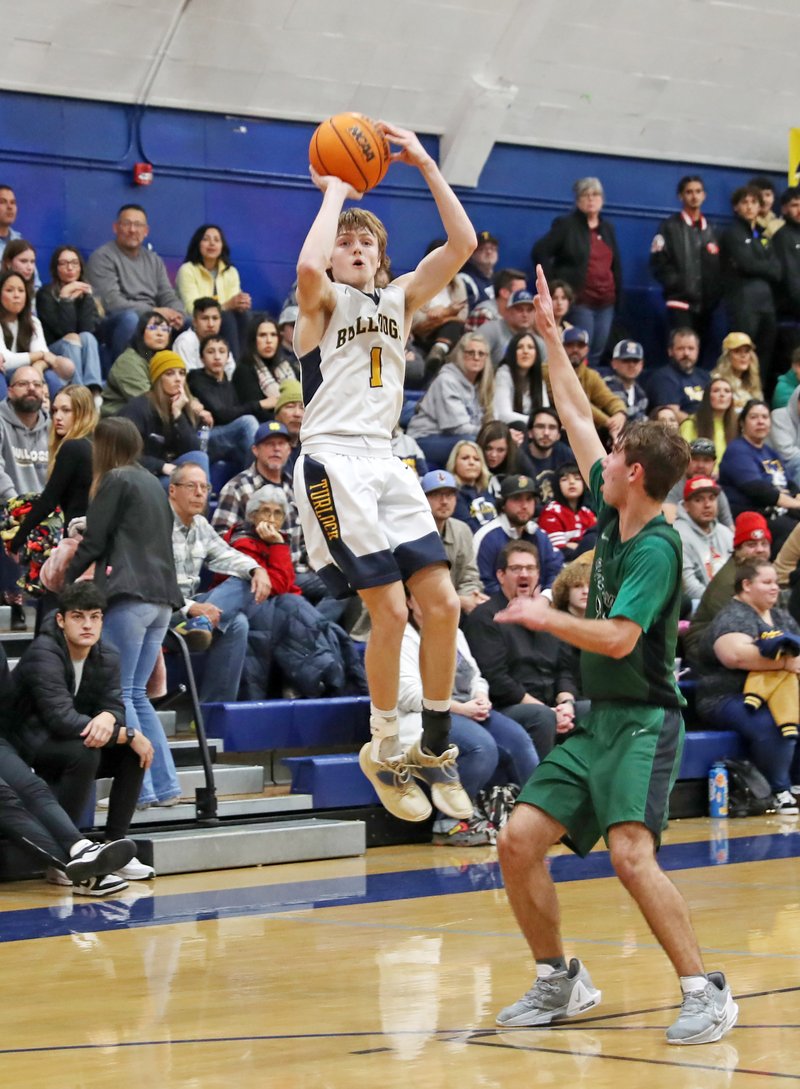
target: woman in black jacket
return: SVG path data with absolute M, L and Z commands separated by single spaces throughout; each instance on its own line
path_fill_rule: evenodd
M 248 329 L 243 354 L 238 360 L 232 381 L 240 403 L 259 402 L 257 416 L 258 422 L 267 422 L 273 418 L 274 406 L 278 398 L 280 384 L 285 380 L 299 377 L 288 362 L 281 356 L 280 349 L 281 339 L 277 324 L 274 319 L 264 314 L 255 314 Z
M 71 359 L 75 365 L 74 381 L 92 387 L 93 391 L 99 391 L 102 386 L 101 368 L 98 343 L 94 334 L 101 317 L 90 284 L 85 280 L 83 260 L 77 249 L 69 246 L 59 246 L 53 253 L 50 264 L 51 281 L 40 288 L 36 297 L 37 312 L 50 350 Z
M 173 351 L 161 351 L 154 355 L 149 363 L 151 386 L 150 392 L 134 398 L 119 410 L 119 416 L 132 422 L 141 436 L 142 444 L 141 464 L 159 479 L 166 489 L 169 484 L 169 478 L 177 465 L 189 460 L 200 465 L 209 475 L 209 460 L 207 454 L 202 450 L 195 417 L 186 388 L 186 363 Z
M 613 225 L 600 215 L 603 206 L 604 192 L 600 180 L 594 176 L 576 180 L 573 187 L 576 199 L 576 209 L 568 215 L 556 218 L 547 234 L 536 242 L 532 251 L 533 264 L 542 264 L 548 279 L 556 278 L 566 281 L 575 293 L 575 301 L 570 312 L 570 323 L 589 332 L 590 342 L 589 365 L 597 367 L 608 340 L 615 310 L 620 301 L 622 285 L 620 256 Z
M 139 805 L 175 805 L 181 793 L 172 756 L 162 725 L 146 695 L 146 685 L 154 667 L 172 612 L 184 604 L 177 582 L 172 547 L 173 514 L 165 492 L 154 476 L 137 463 L 142 451 L 142 440 L 134 424 L 128 419 L 112 418 L 99 422 L 94 439 L 94 474 L 85 535 L 66 574 L 68 584 L 95 563 L 94 581 L 105 591 L 109 603 L 104 622 L 104 637 L 119 650 L 122 690 L 127 724 L 141 730 L 156 750 L 152 766 L 145 774 Z

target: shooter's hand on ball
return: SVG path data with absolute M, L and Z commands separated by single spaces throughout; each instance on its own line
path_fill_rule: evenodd
M 415 133 L 408 130 L 398 128 L 384 121 L 378 121 L 377 126 L 384 134 L 391 144 L 399 145 L 401 150 L 391 151 L 390 162 L 398 161 L 422 167 L 429 161 L 430 157 L 423 147 Z
M 321 175 L 311 166 L 309 166 L 310 175 L 315 185 L 324 193 L 329 189 L 334 189 L 340 186 L 344 191 L 345 195 L 343 199 L 360 200 L 363 195 L 341 179 L 332 175 Z

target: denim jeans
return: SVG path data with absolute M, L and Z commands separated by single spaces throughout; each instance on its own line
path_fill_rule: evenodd
M 112 364 L 129 346 L 137 327 L 140 315 L 135 309 L 124 309 L 112 312 L 103 319 L 97 329 L 97 339 L 108 346 Z
M 253 415 L 244 415 L 226 424 L 216 425 L 210 431 L 207 451 L 210 462 L 225 460 L 236 462 L 239 471 L 250 465 L 253 459 L 252 450 L 253 440 L 259 423 Z
M 491 734 L 482 724 L 462 715 L 452 714 L 451 719 L 450 739 L 458 748 L 457 769 L 462 786 L 467 794 L 474 803 L 478 793 L 489 783 L 497 768 L 499 756 L 497 744 Z
M 145 773 L 139 803 L 163 802 L 181 793 L 174 762 L 163 727 L 146 694 L 146 686 L 155 664 L 170 619 L 171 611 L 169 605 L 158 605 L 131 598 L 123 598 L 110 605 L 104 618 L 104 636 L 120 653 L 121 683 L 127 723 L 140 730 L 152 742 L 155 752 L 153 763 Z
M 50 350 L 54 353 L 68 358 L 75 364 L 75 374 L 72 380 L 74 384 L 97 386 L 102 386 L 103 382 L 101 371 L 99 349 L 97 339 L 91 332 L 81 332 L 79 345 L 65 339 L 61 339 L 50 345 Z
M 522 786 L 527 782 L 540 761 L 534 744 L 525 728 L 510 717 L 493 710 L 485 721 L 479 724 L 490 733 L 496 742 L 499 755 L 497 784 L 502 785 L 512 782 Z
M 207 592 L 195 595 L 194 601 L 216 605 L 223 612 L 220 621 L 214 633 L 211 645 L 206 655 L 205 665 L 199 694 L 201 702 L 231 702 L 237 700 L 247 646 L 249 627 L 248 617 L 258 608 L 248 582 L 236 577 L 229 577 L 220 585 Z
M 745 706 L 741 694 L 723 699 L 708 716 L 713 724 L 719 728 L 731 728 L 743 737 L 747 744 L 749 758 L 769 782 L 774 793 L 789 790 L 794 776 L 800 768 L 800 747 L 795 738 L 784 738 L 779 730 L 771 713 L 766 705 L 756 710 Z
M 587 331 L 589 335 L 590 351 L 588 359 L 589 366 L 597 368 L 609 338 L 614 315 L 614 306 L 602 307 L 593 307 L 580 304 L 574 304 L 567 318 L 572 324 Z

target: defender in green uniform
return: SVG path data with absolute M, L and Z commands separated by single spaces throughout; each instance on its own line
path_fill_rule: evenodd
M 537 981 L 520 1000 L 501 1011 L 497 1019 L 502 1026 L 532 1026 L 575 1015 L 598 1004 L 602 995 L 577 957 L 566 963 L 560 932 L 558 902 L 545 859 L 550 847 L 561 840 L 584 855 L 603 836 L 616 873 L 638 906 L 679 975 L 684 1000 L 677 1021 L 666 1031 L 669 1044 L 695 1044 L 717 1041 L 734 1026 L 739 1012 L 722 972 L 705 973 L 686 902 L 656 861 L 656 851 L 668 814 L 668 797 L 678 771 L 683 740 L 682 699 L 673 677 L 681 583 L 681 546 L 678 536 L 661 515 L 661 505 L 670 488 L 685 474 L 689 450 L 682 438 L 659 423 L 631 424 L 607 455 L 593 425 L 591 408 L 561 344 L 542 268 L 537 271 L 536 323 L 546 342 L 555 403 L 580 466 L 598 505 L 598 537 L 585 619 L 555 610 L 544 597 L 516 599 L 494 619 L 548 631 L 580 648 L 584 695 L 592 701 L 591 713 L 544 759 L 519 796 L 519 802 L 498 843 L 507 896 L 537 962 Z

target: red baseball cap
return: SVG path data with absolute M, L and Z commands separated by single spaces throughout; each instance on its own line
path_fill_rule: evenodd
M 716 481 L 711 477 L 699 475 L 688 479 L 685 484 L 683 496 L 684 500 L 697 493 L 703 491 L 711 491 L 715 494 L 719 494 L 720 488 Z

